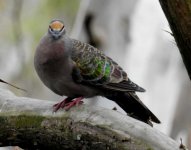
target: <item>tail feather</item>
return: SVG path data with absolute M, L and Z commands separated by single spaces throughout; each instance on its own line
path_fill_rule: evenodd
M 134 118 L 144 122 L 152 126 L 152 121 L 156 123 L 160 123 L 159 119 L 145 106 L 135 93 L 136 92 L 129 92 L 123 93 L 125 92 L 119 92 L 114 95 L 107 97 L 109 99 L 114 101 L 130 116 Z

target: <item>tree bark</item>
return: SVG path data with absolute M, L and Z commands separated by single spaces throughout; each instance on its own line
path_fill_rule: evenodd
M 184 63 L 187 70 L 188 74 L 191 80 L 191 0 L 159 0 L 159 1 L 164 12 L 168 21 L 174 37 L 180 52 Z
M 70 111 L 61 110 L 56 113 L 52 113 L 52 106 L 54 102 L 50 101 L 33 99 L 24 97 L 18 97 L 9 91 L 0 89 L 0 146 L 7 146 L 11 145 L 18 146 L 25 149 L 73 149 L 71 150 L 80 149 L 103 150 L 107 149 L 120 150 L 127 149 L 146 150 L 150 149 L 161 150 L 179 150 L 179 144 L 160 132 L 146 124 L 113 110 L 97 107 L 90 106 L 85 104 L 71 109 Z

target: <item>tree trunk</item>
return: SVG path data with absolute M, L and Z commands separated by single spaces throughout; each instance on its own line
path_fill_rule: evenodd
M 188 74 L 191 80 L 191 0 L 159 0 L 159 1 L 164 12 L 169 23 L 170 27 L 172 31 L 182 57 L 184 63 L 186 67 Z
M 96 149 L 103 150 L 107 149 L 120 150 L 127 149 L 146 150 L 150 149 L 161 150 L 179 150 L 179 144 L 160 132 L 146 124 L 113 110 L 85 105 L 75 107 L 68 111 L 61 110 L 56 113 L 52 113 L 52 106 L 54 102 L 50 101 L 33 99 L 22 97 L 18 97 L 9 91 L 0 89 L 0 146 L 5 146 L 14 145 L 26 149 L 89 149 L 93 150 Z

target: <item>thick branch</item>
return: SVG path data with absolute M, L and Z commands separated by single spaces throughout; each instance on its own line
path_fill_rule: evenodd
M 103 149 L 117 149 L 121 150 L 126 149 L 154 149 L 179 150 L 179 144 L 155 129 L 148 125 L 120 113 L 116 111 L 85 105 L 72 108 L 69 112 L 62 111 L 52 114 L 52 108 L 53 102 L 22 97 L 17 97 L 13 94 L 0 88 L 0 146 L 15 145 L 22 147 L 20 148 L 39 149 L 82 149 L 84 148 L 93 150 L 96 149 L 102 150 Z
M 191 0 L 159 0 L 162 8 L 165 14 L 170 26 L 179 49 L 182 56 L 182 58 L 186 67 L 188 74 L 191 80 Z

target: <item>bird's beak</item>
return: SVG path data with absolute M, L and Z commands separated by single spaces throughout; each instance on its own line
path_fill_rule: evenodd
M 52 35 L 54 39 L 58 39 L 61 35 L 60 31 L 56 30 L 55 29 L 52 33 Z

